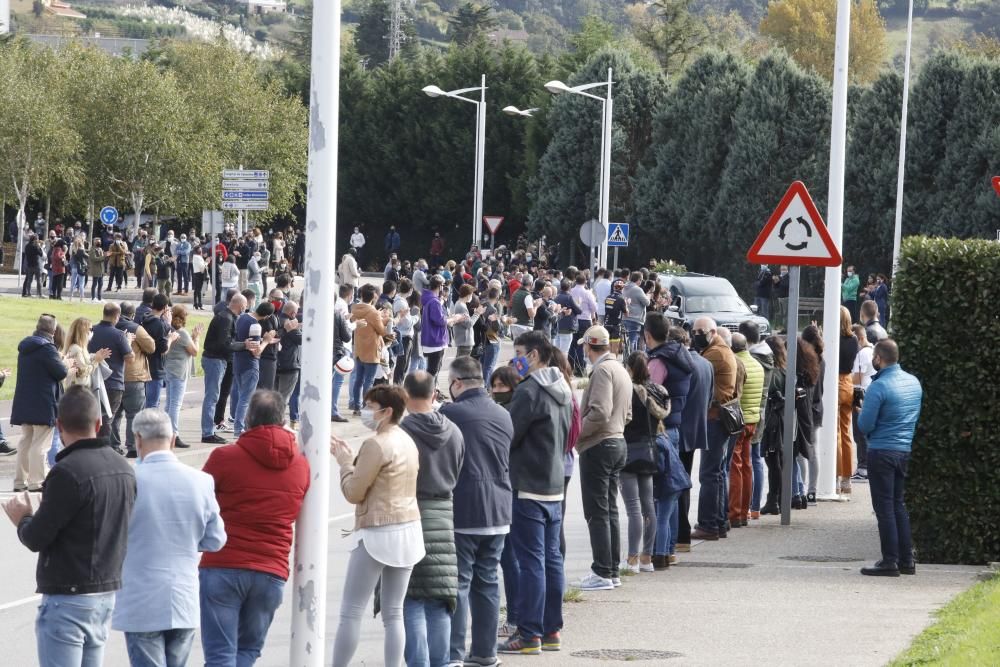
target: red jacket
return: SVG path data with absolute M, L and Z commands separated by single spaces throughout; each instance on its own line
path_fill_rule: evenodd
M 221 551 L 203 554 L 200 567 L 245 569 L 267 573 L 287 580 L 289 573 L 289 555 L 292 543 L 293 527 L 309 485 L 309 464 L 296 445 L 295 434 L 279 426 L 270 425 L 253 428 L 243 433 L 236 443 L 213 450 L 203 469 L 214 478 L 216 494 L 228 539 Z

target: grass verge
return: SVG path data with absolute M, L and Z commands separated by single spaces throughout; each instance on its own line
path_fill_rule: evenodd
M 974 665 L 1000 665 L 1000 576 L 978 584 L 961 594 L 936 614 L 938 621 L 918 636 L 906 651 L 890 663 L 890 667 L 911 667 L 925 665 L 957 666 Z

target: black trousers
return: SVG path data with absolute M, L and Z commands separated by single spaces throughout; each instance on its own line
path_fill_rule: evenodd
M 765 454 L 764 458 L 768 471 L 768 490 L 765 505 L 769 506 L 772 505 L 777 506 L 780 510 L 782 482 L 783 455 L 780 450 L 770 454 Z
M 98 435 L 103 438 L 111 438 L 111 424 L 114 416 L 119 410 L 122 404 L 124 394 L 124 390 L 106 389 L 111 413 L 110 415 L 102 415 L 102 425 Z
M 262 389 L 277 390 L 276 374 L 277 370 L 277 358 L 266 358 L 262 357 L 259 361 L 259 376 L 257 388 Z
M 227 402 L 231 391 L 233 380 L 233 366 L 232 361 L 229 361 L 221 383 L 219 398 L 216 404 L 214 418 L 215 424 L 220 424 L 224 422 Z
M 436 386 L 437 377 L 442 365 L 444 350 L 424 354 L 427 364 L 427 372 L 435 378 L 435 388 Z
M 193 306 L 199 309 L 203 307 L 202 296 L 203 287 L 205 272 L 193 273 Z
M 398 385 L 402 383 L 406 375 L 409 365 L 413 339 L 410 337 L 401 337 L 401 342 L 403 349 L 403 354 L 396 357 L 395 362 L 395 368 L 393 374 L 393 383 Z
M 26 297 L 31 295 L 31 284 L 33 280 L 36 282 L 37 296 L 41 297 L 41 272 L 36 268 L 26 270 L 24 277 L 24 281 L 22 289 L 22 296 Z
M 690 544 L 691 540 L 691 526 L 689 521 L 690 499 L 690 489 L 685 489 L 681 494 L 678 500 L 678 532 L 677 543 L 686 544 Z M 693 467 L 694 451 L 682 451 L 679 452 L 679 457 L 686 471 L 690 475 Z
M 626 463 L 627 449 L 624 438 L 612 438 L 604 440 L 580 453 L 579 464 L 584 515 L 588 525 L 593 558 L 592 569 L 595 574 L 608 579 L 618 576 L 621 551 L 620 524 L 618 510 L 619 477 Z

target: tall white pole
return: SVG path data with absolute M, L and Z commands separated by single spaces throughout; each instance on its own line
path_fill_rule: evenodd
M 606 267 L 608 263 L 608 240 L 610 191 L 610 172 L 612 157 L 612 137 L 613 115 L 612 82 L 612 68 L 608 68 L 607 95 L 604 105 L 604 116 L 602 124 L 603 136 L 603 145 L 601 183 L 601 208 L 600 219 L 604 228 L 604 232 L 600 248 L 599 267 Z
M 333 373 L 334 317 L 335 273 L 329 270 L 329 258 L 335 257 L 340 58 L 341 0 L 314 2 L 306 226 L 308 236 L 303 304 L 303 353 L 300 398 L 301 413 L 300 444 L 310 464 L 310 487 L 297 520 L 294 565 L 290 667 L 321 667 L 325 666 L 329 496 L 330 490 L 331 378 Z
M 486 77 L 483 73 L 481 80 L 481 99 L 477 106 L 476 170 L 476 194 L 474 210 L 475 219 L 474 224 L 474 244 L 481 247 L 482 241 L 483 209 L 484 185 L 485 153 L 486 93 Z
M 902 225 L 905 171 L 906 149 L 908 118 L 908 105 L 911 57 L 913 17 L 913 0 L 909 0 L 907 38 L 905 57 L 902 106 L 900 128 L 900 140 L 895 219 L 892 269 L 893 278 L 898 267 L 901 248 Z
M 10 0 L 0 0 L 0 35 L 5 34 L 9 34 L 11 30 L 10 25 L 11 12 L 10 11 Z
M 825 275 L 823 330 L 825 370 L 823 381 L 823 426 L 818 430 L 816 446 L 819 470 L 817 493 L 819 497 L 836 498 L 837 429 L 840 301 L 841 267 L 827 267 Z M 851 0 L 838 0 L 837 22 L 832 107 L 831 150 L 829 177 L 827 225 L 833 243 L 839 248 L 843 249 L 844 188 L 846 151 L 848 72 Z

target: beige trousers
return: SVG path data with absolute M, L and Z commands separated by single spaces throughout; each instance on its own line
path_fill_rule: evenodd
M 18 449 L 14 484 L 15 490 L 25 487 L 32 492 L 40 489 L 48 471 L 47 454 L 51 446 L 54 430 L 53 426 L 41 425 L 21 424 L 21 438 Z

